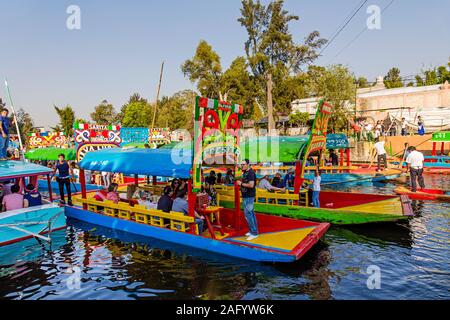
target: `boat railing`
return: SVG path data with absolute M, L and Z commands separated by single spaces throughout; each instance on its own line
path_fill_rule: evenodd
M 309 199 L 308 190 L 304 189 L 300 190 L 299 195 L 293 194 L 288 191 L 282 192 L 281 191 L 275 192 L 270 192 L 262 189 L 256 188 L 256 197 L 255 201 L 258 203 L 264 203 L 270 205 L 292 205 L 309 206 Z M 217 189 L 218 194 L 218 204 L 221 201 L 234 201 L 234 188 L 230 187 L 224 186 L 224 188 Z
M 91 198 L 85 199 L 77 197 L 76 202 L 87 207 L 87 210 L 99 214 L 103 214 L 107 216 L 133 221 L 140 223 L 157 227 L 166 228 L 177 231 L 186 232 L 190 231 L 190 226 L 194 225 L 195 221 L 194 217 L 187 216 L 180 212 L 173 212 L 168 213 L 155 209 L 147 209 L 146 207 L 138 205 L 132 206 L 125 203 L 119 203 L 117 204 L 109 200 L 99 201 Z M 195 224 L 195 234 L 199 234 L 198 229 Z

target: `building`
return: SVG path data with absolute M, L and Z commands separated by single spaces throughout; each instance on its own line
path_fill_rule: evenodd
M 405 87 L 390 89 L 385 88 L 382 77 L 378 77 L 375 85 L 371 87 L 367 88 L 358 89 L 356 93 L 356 118 L 364 118 L 373 123 L 379 120 L 399 123 L 403 117 L 407 120 L 412 129 L 417 128 L 417 119 L 420 115 L 425 123 L 425 127 L 428 132 L 450 129 L 450 86 L 448 82 L 437 85 L 417 87 Z M 312 115 L 315 114 L 318 101 L 317 97 L 292 101 L 292 112 L 307 112 Z M 349 105 L 349 110 L 355 114 L 355 109 L 353 105 Z

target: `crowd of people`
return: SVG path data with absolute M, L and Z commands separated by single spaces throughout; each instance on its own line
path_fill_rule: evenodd
M 368 141 L 372 142 L 379 138 L 383 136 L 395 136 L 400 134 L 402 136 L 407 136 L 412 133 L 411 126 L 404 116 L 399 123 L 394 122 L 394 123 L 388 126 L 384 125 L 380 120 L 373 124 L 372 122 L 366 119 L 361 119 L 356 122 L 355 131 L 358 141 Z M 416 125 L 417 127 L 416 134 L 422 136 L 426 134 L 425 123 L 421 116 L 418 115 Z

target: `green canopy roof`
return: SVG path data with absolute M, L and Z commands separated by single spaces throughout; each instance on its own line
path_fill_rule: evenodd
M 241 140 L 241 159 L 250 159 L 251 162 L 282 162 L 286 163 L 295 162 L 298 158 L 299 153 L 307 143 L 309 138 L 308 136 L 281 136 L 277 137 L 249 137 Z M 344 149 L 349 147 L 349 143 L 345 134 L 327 134 L 327 149 Z M 176 146 L 182 149 L 188 149 L 192 147 L 192 142 L 174 142 L 161 147 L 160 149 L 171 149 Z
M 38 160 L 43 161 L 45 160 L 50 161 L 54 161 L 58 160 L 58 155 L 60 154 L 64 154 L 67 161 L 68 160 L 76 160 L 76 153 L 75 149 L 66 149 L 53 147 L 49 147 L 47 148 L 43 148 L 33 149 L 25 153 L 25 158 L 29 160 Z

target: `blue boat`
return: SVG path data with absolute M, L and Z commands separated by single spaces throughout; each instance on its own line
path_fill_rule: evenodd
M 31 182 L 38 186 L 37 181 L 39 176 L 46 176 L 47 178 L 49 195 L 50 201 L 42 200 L 48 203 L 38 206 L 8 211 L 0 213 L 0 246 L 3 246 L 31 238 L 36 238 L 47 241 L 51 241 L 51 232 L 64 228 L 66 225 L 66 219 L 64 213 L 64 208 L 52 203 L 52 196 L 50 176 L 53 170 L 39 165 L 18 161 L 0 161 L 0 182 L 4 182 L 14 180 L 16 184 L 23 186 Z
M 263 262 L 293 262 L 299 259 L 320 240 L 330 226 L 328 223 L 319 223 L 261 214 L 256 215 L 259 228 L 259 239 L 249 241 L 245 235 L 248 230 L 246 226 L 244 216 L 239 208 L 227 209 L 216 207 L 196 207 L 198 196 L 192 192 L 191 170 L 192 162 L 190 155 L 186 154 L 181 157 L 173 157 L 172 150 L 162 149 L 105 149 L 88 153 L 80 163 L 80 180 L 82 184 L 82 193 L 74 197 L 75 206 L 66 208 L 66 217 L 115 230 L 166 241 L 202 250 L 239 258 Z M 84 170 L 111 172 L 129 175 L 161 176 L 188 180 L 188 190 L 189 216 L 176 212 L 165 213 L 155 209 L 138 208 L 140 206 L 121 202 L 117 204 L 107 201 L 100 201 L 93 198 L 94 192 L 88 192 L 84 186 Z M 200 213 L 202 209 L 206 227 L 204 232 L 199 232 L 194 219 L 194 209 Z

